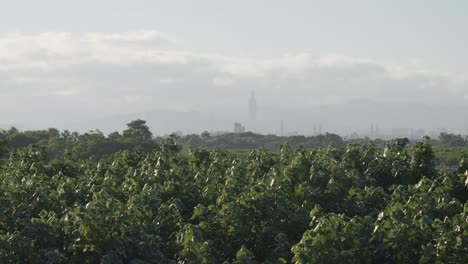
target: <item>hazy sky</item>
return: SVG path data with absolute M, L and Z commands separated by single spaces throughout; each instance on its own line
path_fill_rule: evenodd
M 255 89 L 260 106 L 294 108 L 320 104 L 341 103 L 357 99 L 369 99 L 378 101 L 419 102 L 449 106 L 468 104 L 468 15 L 468 1 L 411 1 L 407 0 L 377 1 L 184 1 L 86 1 L 24 1 L 2 1 L 0 13 L 0 124 L 27 123 L 32 120 L 61 120 L 102 116 L 160 109 L 191 110 L 207 111 L 212 109 L 245 107 L 250 90 Z

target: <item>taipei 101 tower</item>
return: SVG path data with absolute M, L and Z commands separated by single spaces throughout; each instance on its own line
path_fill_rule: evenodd
M 257 118 L 257 105 L 254 92 L 252 89 L 249 100 L 249 125 L 251 126 L 251 130 L 253 130 L 255 129 L 255 125 Z

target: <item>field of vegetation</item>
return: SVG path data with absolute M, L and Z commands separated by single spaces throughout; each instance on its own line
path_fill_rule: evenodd
M 72 150 L 66 150 L 61 159 L 49 159 L 45 146 L 32 146 L 13 149 L 0 166 L 0 263 L 297 263 L 468 263 L 468 157 L 460 159 L 458 171 L 441 171 L 436 169 L 436 159 L 428 138 L 409 146 L 407 139 L 396 140 L 381 149 L 372 144 L 353 144 L 309 150 L 283 143 L 278 151 L 254 149 L 241 159 L 230 151 L 196 148 L 184 152 L 174 136 L 152 145 L 153 150 L 148 152 L 141 148 L 116 152 L 101 158 L 81 158 Z
M 468 147 L 456 147 L 438 146 L 434 146 L 433 150 L 435 155 L 436 163 L 437 164 L 441 166 L 445 165 L 452 166 L 457 166 L 460 160 L 460 156 L 461 157 L 467 154 L 468 154 Z
M 98 129 L 83 133 L 73 132 L 67 130 L 61 131 L 54 128 L 43 130 L 21 131 L 13 127 L 7 130 L 0 129 L 0 158 L 6 158 L 9 150 L 22 148 L 32 145 L 44 146 L 49 159 L 63 159 L 65 152 L 70 149 L 81 159 L 94 158 L 98 159 L 109 156 L 116 152 L 124 150 L 132 150 L 139 146 L 144 153 L 150 153 L 152 149 L 162 142 L 167 137 L 154 137 L 152 133 L 144 120 L 135 120 L 127 124 L 127 129 L 121 132 L 116 131 L 106 135 Z M 240 158 L 245 158 L 253 150 L 261 148 L 278 151 L 283 143 L 287 142 L 295 147 L 303 147 L 308 150 L 319 148 L 325 148 L 331 145 L 338 147 L 345 147 L 349 144 L 373 144 L 382 151 L 390 141 L 388 140 L 364 138 L 360 139 L 345 139 L 336 134 L 328 133 L 311 136 L 302 135 L 283 137 L 275 135 L 263 135 L 250 132 L 240 133 L 228 133 L 217 135 L 212 135 L 205 131 L 200 135 L 194 134 L 173 136 L 177 143 L 185 149 L 194 148 L 225 149 L 235 154 Z M 460 158 L 468 153 L 468 140 L 460 135 L 441 133 L 439 138 L 430 140 L 436 159 L 436 165 L 440 168 L 457 168 Z M 411 140 L 408 145 L 415 144 Z

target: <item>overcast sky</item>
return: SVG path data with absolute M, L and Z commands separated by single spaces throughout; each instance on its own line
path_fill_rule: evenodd
M 1 1 L 0 18 L 0 124 L 21 124 L 44 119 L 63 120 L 106 116 L 162 109 L 192 111 L 210 111 L 214 109 L 245 107 L 250 90 L 255 90 L 260 105 L 265 107 L 306 108 L 313 105 L 343 103 L 358 99 L 397 102 L 419 102 L 449 106 L 468 104 L 468 15 L 468 1 L 410 1 L 406 0 L 378 1 L 177 1 L 122 1 L 116 0 L 82 1 L 16 1 Z

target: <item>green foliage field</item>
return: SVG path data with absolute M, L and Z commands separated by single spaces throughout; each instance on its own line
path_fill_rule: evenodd
M 14 150 L 0 167 L 0 263 L 276 263 L 467 263 L 468 257 L 468 158 L 461 160 L 459 172 L 444 172 L 435 170 L 435 157 L 428 139 L 408 147 L 408 140 L 397 140 L 382 151 L 372 144 L 322 148 L 311 151 L 284 144 L 279 151 L 253 150 L 242 160 L 227 151 L 198 148 L 184 153 L 172 137 L 160 143 L 149 155 L 140 150 L 118 152 L 103 159 L 82 159 L 68 150 L 62 160 L 49 160 L 43 147 L 31 146 Z
M 460 158 L 464 156 L 464 155 L 468 155 L 468 147 L 456 147 L 438 146 L 434 146 L 434 148 L 433 148 L 437 164 L 452 165 L 450 166 L 458 165 Z

